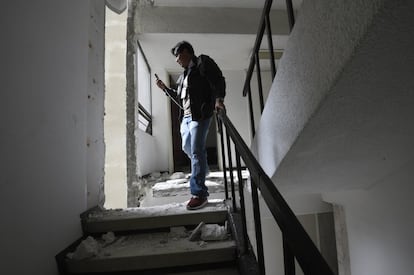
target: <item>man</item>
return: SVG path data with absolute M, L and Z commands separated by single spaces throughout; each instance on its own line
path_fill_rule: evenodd
M 221 109 L 225 110 L 224 102 L 225 92 L 225 81 L 221 71 L 215 62 L 209 57 L 205 55 L 195 56 L 192 45 L 186 41 L 181 41 L 171 49 L 171 53 L 176 57 L 176 62 L 184 68 L 184 73 L 177 79 L 177 90 L 168 88 L 161 80 L 157 79 L 157 86 L 170 96 L 178 99 L 182 104 L 182 111 L 180 115 L 181 122 L 180 129 L 182 140 L 182 148 L 191 161 L 191 167 L 190 188 L 192 196 L 187 205 L 187 209 L 192 210 L 199 209 L 205 206 L 208 201 L 207 197 L 209 196 L 208 189 L 205 184 L 205 179 L 208 168 L 206 149 L 206 139 L 213 114 L 215 109 Z

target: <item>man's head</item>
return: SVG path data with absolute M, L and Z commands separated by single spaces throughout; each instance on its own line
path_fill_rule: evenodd
M 189 65 L 194 55 L 194 50 L 192 46 L 189 42 L 185 41 L 182 41 L 178 43 L 171 49 L 171 53 L 176 57 L 176 62 L 182 66 L 183 68 L 187 68 Z

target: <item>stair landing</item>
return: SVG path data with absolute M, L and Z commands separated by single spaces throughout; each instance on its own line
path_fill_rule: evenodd
M 190 174 L 184 175 L 183 173 L 181 177 L 177 177 L 174 173 L 170 178 L 166 179 L 161 178 L 153 185 L 151 189 L 153 197 L 164 197 L 171 196 L 171 197 L 190 194 L 190 185 L 189 180 Z M 205 183 L 208 188 L 210 194 L 215 193 L 222 193 L 225 191 L 223 173 L 222 171 L 216 171 L 214 172 L 210 172 L 206 177 Z M 238 187 L 238 180 L 237 171 L 233 171 L 233 177 L 235 184 L 236 191 Z M 244 181 L 249 177 L 249 172 L 246 170 L 242 170 L 242 177 Z M 229 172 L 227 172 L 228 184 L 230 184 L 230 177 Z

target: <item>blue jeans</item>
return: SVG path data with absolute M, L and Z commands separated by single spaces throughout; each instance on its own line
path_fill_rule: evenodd
M 191 166 L 190 189 L 192 195 L 202 197 L 209 197 L 208 189 L 205 184 L 205 179 L 208 168 L 206 148 L 206 141 L 209 128 L 211 122 L 211 118 L 200 121 L 193 121 L 190 115 L 189 117 L 184 117 L 181 123 L 180 130 L 182 141 L 182 148 L 183 150 L 191 160 Z

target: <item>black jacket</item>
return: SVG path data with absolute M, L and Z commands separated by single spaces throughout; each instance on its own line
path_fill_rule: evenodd
M 191 69 L 188 79 L 187 92 L 189 93 L 191 110 L 192 116 L 192 120 L 197 121 L 209 118 L 213 115 L 214 111 L 216 98 L 224 98 L 226 85 L 225 80 L 221 71 L 213 59 L 206 55 L 201 55 L 198 57 L 194 57 L 193 61 L 195 65 Z M 177 89 L 167 89 L 166 91 L 169 95 L 174 97 L 181 101 L 180 96 L 181 92 L 180 88 L 184 79 L 184 71 L 177 81 Z M 182 114 L 181 112 L 180 118 L 182 118 Z

